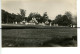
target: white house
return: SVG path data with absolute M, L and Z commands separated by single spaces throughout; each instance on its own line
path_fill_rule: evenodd
M 45 23 L 42 22 L 42 23 L 37 24 L 39 25 L 45 26 Z
M 35 25 L 39 22 L 35 19 L 37 18 L 31 18 L 33 19 L 29 21 L 29 24 L 31 25 Z
M 54 22 L 53 26 L 58 27 L 58 24 L 55 24 Z
M 71 27 L 73 27 L 74 28 L 78 26 L 75 24 L 71 24 L 70 28 Z

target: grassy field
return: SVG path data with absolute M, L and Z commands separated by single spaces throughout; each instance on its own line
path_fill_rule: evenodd
M 64 47 L 73 46 L 77 46 L 77 40 L 73 40 L 72 37 L 73 36 L 77 36 L 77 28 L 68 28 L 70 27 L 66 28 L 62 28 L 61 26 L 61 28 L 57 27 L 59 28 L 54 27 L 53 29 L 2 29 L 2 46 L 5 47 L 59 47 L 57 46 Z

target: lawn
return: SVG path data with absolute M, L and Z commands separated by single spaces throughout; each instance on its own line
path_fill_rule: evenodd
M 61 28 L 57 27 L 55 27 L 51 29 L 2 29 L 2 46 L 5 47 L 49 47 L 54 46 L 52 47 L 59 46 L 63 47 L 68 46 L 77 46 L 77 41 L 72 39 L 72 36 L 77 36 L 77 28 L 69 28 L 71 27 L 66 28 L 60 27 Z

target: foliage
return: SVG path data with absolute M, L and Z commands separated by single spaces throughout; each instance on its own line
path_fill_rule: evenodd
M 23 17 L 19 14 L 17 15 L 13 13 L 12 14 L 7 12 L 8 11 L 2 10 L 2 23 L 11 23 L 16 22 L 20 22 L 25 18 L 21 18 Z
M 3 10 L 2 11 L 2 23 L 12 23 L 14 20 L 14 16 L 15 18 L 14 14 L 8 13 L 7 11 Z
M 70 12 L 66 12 L 64 15 L 58 14 L 60 15 L 57 15 L 55 19 L 52 23 L 59 24 L 57 25 L 63 26 L 67 26 L 71 24 L 72 24 L 72 14 Z
M 49 19 L 48 18 L 47 12 L 45 12 L 42 17 L 43 22 L 45 22 Z
M 60 17 L 60 21 L 59 19 L 58 24 L 62 26 L 66 26 L 70 25 L 70 21 L 71 22 L 67 17 L 66 15 L 63 15 L 61 19 Z
M 65 14 L 63 15 L 60 14 L 55 17 L 55 20 L 53 20 L 49 19 L 48 14 L 47 16 L 47 12 L 44 12 L 43 16 L 42 16 L 38 13 L 33 12 L 35 13 L 30 13 L 28 17 L 25 17 L 26 11 L 27 10 L 21 9 L 20 10 L 20 14 L 18 14 L 10 13 L 2 9 L 2 23 L 7 23 L 20 22 L 24 20 L 28 22 L 31 20 L 33 19 L 31 18 L 35 18 L 38 22 L 39 23 L 45 23 L 47 21 L 50 23 L 48 24 L 52 23 L 52 25 L 55 24 L 57 24 L 61 26 L 67 26 L 71 24 L 77 24 L 77 16 L 72 17 L 72 14 L 69 12 L 65 12 Z M 73 20 L 73 18 L 74 18 L 74 19 Z
M 27 20 L 29 22 L 31 20 L 33 19 L 31 18 L 37 18 L 35 19 L 39 22 L 38 23 L 46 22 L 45 21 L 49 19 L 46 17 L 47 15 L 45 12 L 43 16 L 42 16 L 38 13 L 30 13 Z
M 26 11 L 27 10 L 21 9 L 20 10 L 20 15 L 23 17 L 25 17 Z

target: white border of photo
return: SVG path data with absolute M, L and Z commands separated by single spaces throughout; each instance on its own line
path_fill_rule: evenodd
M 78 33 L 77 31 L 78 39 L 78 47 L 58 47 L 44 48 L 35 48 L 37 47 L 31 48 L 4 48 L 0 47 L 0 51 L 1 51 L 0 54 L 80 54 L 80 42 L 79 44 L 80 36 L 79 38 L 80 32 L 79 34 L 80 30 L 80 27 L 79 29 L 80 25 L 80 0 L 77 0 L 77 17 L 78 15 L 77 19 L 78 31 L 77 29 Z M 0 19 L 0 36 L 1 34 L 1 17 Z M 1 47 L 1 35 L 0 37 L 0 45 Z M 0 18 L 1 16 L 1 10 L 0 11 Z M 0 5 L 0 9 L 1 9 L 1 5 Z M 1 0 L 0 0 L 0 1 L 1 1 Z M 0 3 L 1 4 L 1 2 Z

